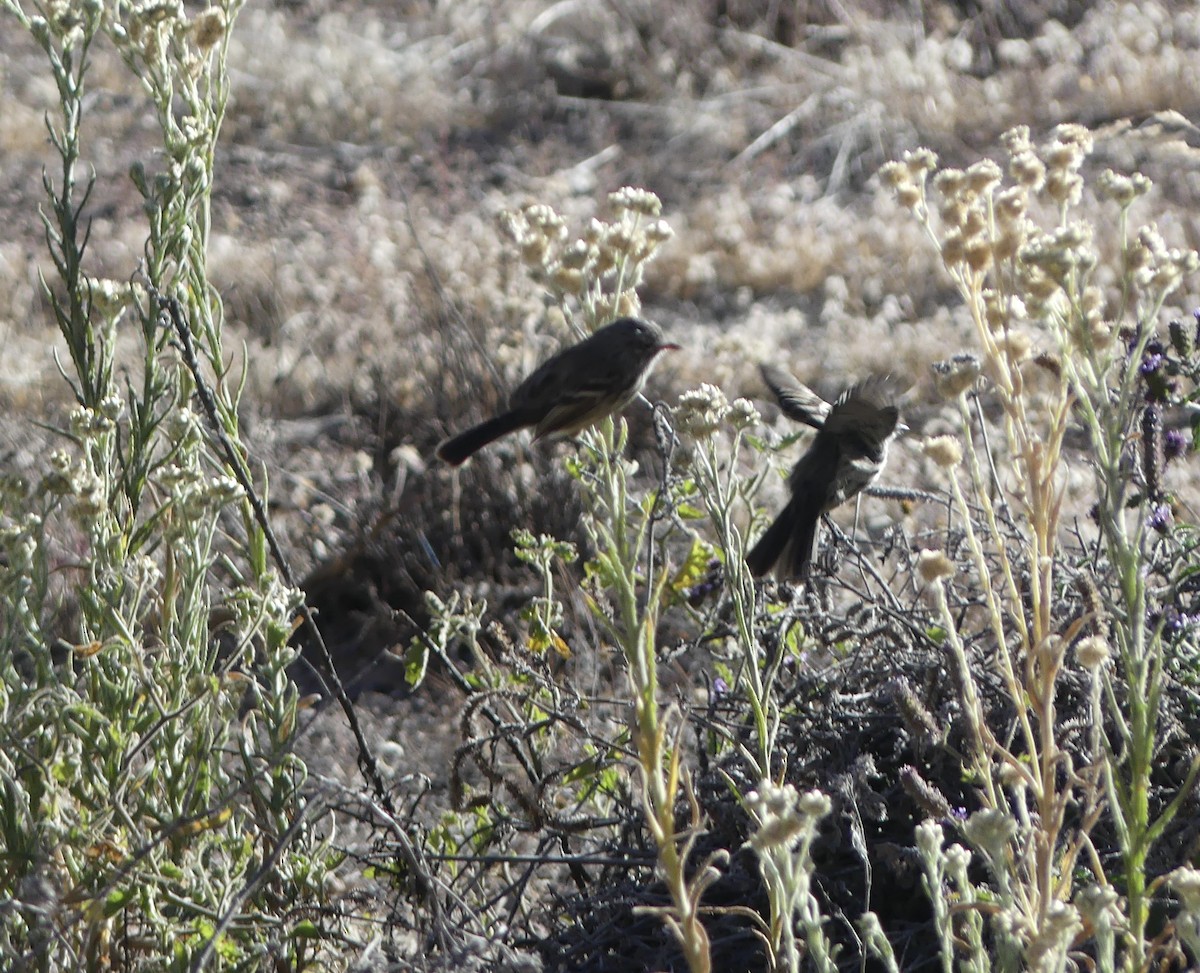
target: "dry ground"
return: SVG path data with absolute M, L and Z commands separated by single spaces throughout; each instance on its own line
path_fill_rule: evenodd
M 547 461 L 519 447 L 500 451 L 514 487 L 485 499 L 489 462 L 457 479 L 425 462 L 444 432 L 482 414 L 556 339 L 537 332 L 545 305 L 506 247 L 496 217 L 531 200 L 549 203 L 580 227 L 623 184 L 655 190 L 674 233 L 642 292 L 645 308 L 685 349 L 656 373 L 652 392 L 666 399 L 704 380 L 758 399 L 757 361 L 777 357 L 826 393 L 874 370 L 911 378 L 910 424 L 927 433 L 944 426 L 928 381 L 929 364 L 964 347 L 967 324 L 936 255 L 914 221 L 877 184 L 877 167 L 907 149 L 926 144 L 950 165 L 1001 157 L 1000 133 L 1026 123 L 1039 141 L 1057 123 L 1075 120 L 1100 129 L 1170 109 L 1200 122 L 1200 14 L 1193 3 L 1132 3 L 836 0 L 582 3 L 523 0 L 389 3 L 280 0 L 249 3 L 240 16 L 230 61 L 234 88 L 217 175 L 211 274 L 225 301 L 230 350 L 245 344 L 249 377 L 244 399 L 248 437 L 269 469 L 288 546 L 341 640 L 364 658 L 404 634 L 378 622 L 377 603 L 414 607 L 419 589 L 470 583 L 499 597 L 524 583 L 502 547 L 508 523 L 571 527 Z M 11 27 L 0 31 L 0 289 L 0 462 L 21 471 L 35 468 L 47 435 L 34 424 L 60 420 L 68 395 L 51 358 L 58 341 L 37 277 L 48 266 L 37 213 L 42 169 L 51 159 L 41 120 L 55 93 L 36 49 Z M 126 278 L 134 269 L 144 232 L 127 167 L 153 144 L 146 105 L 109 50 L 96 51 L 86 162 L 96 171 L 91 252 L 94 273 Z M 1141 167 L 1157 184 L 1134 216 L 1156 220 L 1171 244 L 1200 248 L 1200 166 L 1183 133 L 1138 126 L 1099 139 L 1094 169 Z M 399 770 L 436 774 L 444 764 L 439 683 L 397 703 L 395 668 L 381 667 L 366 676 L 364 706 L 377 712 Z M 918 486 L 927 473 L 916 447 L 901 447 L 888 476 Z M 1180 295 L 1180 313 L 1199 302 L 1196 293 Z M 313 748 L 336 753 L 340 744 L 326 737 Z M 349 777 L 352 760 L 329 764 Z

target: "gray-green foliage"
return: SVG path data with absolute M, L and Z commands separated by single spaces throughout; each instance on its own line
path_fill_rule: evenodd
M 1 880 L 0 966 L 27 969 L 257 967 L 269 953 L 303 968 L 320 931 L 297 906 L 320 903 L 331 859 L 312 833 L 304 763 L 292 752 L 299 700 L 284 671 L 295 655 L 288 643 L 300 594 L 279 583 L 241 487 L 219 460 L 206 420 L 192 410 L 196 382 L 160 314 L 162 297 L 177 301 L 202 365 L 213 374 L 210 399 L 223 434 L 237 446 L 237 385 L 226 372 L 220 301 L 208 282 L 206 260 L 214 153 L 229 91 L 223 56 L 239 2 L 227 0 L 188 19 L 181 3 L 22 3 L 4 0 L 2 22 L 26 29 L 45 53 L 60 103 L 46 120 L 57 161 L 45 176 L 44 228 L 54 268 L 44 286 L 68 352 L 60 367 L 77 403 L 39 482 L 7 482 L 0 502 L 0 735 L 0 825 L 5 851 Z M 160 151 L 132 167 L 147 219 L 144 259 L 125 281 L 97 279 L 88 273 L 86 205 L 93 179 L 83 173 L 90 53 L 101 43 L 115 47 L 159 123 Z

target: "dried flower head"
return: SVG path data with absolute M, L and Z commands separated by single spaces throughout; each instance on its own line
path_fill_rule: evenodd
M 1097 186 L 1100 195 L 1116 203 L 1123 208 L 1127 208 L 1139 197 L 1147 193 L 1152 185 L 1151 181 L 1141 173 L 1135 173 L 1130 176 L 1121 175 L 1107 168 L 1098 179 Z
M 900 204 L 911 210 L 917 209 L 921 202 L 923 195 L 920 188 L 917 184 L 911 182 L 896 188 L 897 198 Z
M 993 259 L 993 249 L 990 241 L 982 236 L 974 236 L 967 241 L 964 252 L 964 260 L 969 269 L 975 273 L 983 273 L 991 266 Z
M 921 551 L 918 557 L 917 571 L 926 583 L 934 583 L 953 576 L 955 572 L 955 567 L 952 561 L 943 551 L 926 549 Z
M 1134 279 L 1139 288 L 1160 297 L 1172 292 L 1182 281 L 1185 276 L 1195 273 L 1200 267 L 1200 256 L 1194 251 L 1168 247 L 1155 225 L 1151 224 L 1141 229 L 1137 235 L 1142 251 L 1141 265 L 1134 275 Z
M 1092 228 L 1088 223 L 1074 222 L 1045 233 L 1039 233 L 1031 237 L 1018 253 L 1019 260 L 1024 264 L 1036 267 L 1059 284 L 1064 284 L 1072 273 L 1079 271 L 1087 271 L 1094 267 L 1098 258 L 1092 247 Z
M 828 814 L 831 804 L 829 798 L 815 790 L 800 796 L 792 784 L 779 786 L 770 781 L 763 781 L 758 788 L 746 795 L 746 807 L 759 825 L 747 842 L 760 856 L 779 850 L 791 851 L 804 838 L 813 834 L 818 820 Z
M 949 435 L 944 435 L 927 439 L 922 447 L 925 455 L 931 459 L 940 467 L 944 469 L 949 469 L 957 466 L 961 463 L 963 456 L 962 448 L 957 439 Z
M 971 353 L 961 353 L 951 358 L 936 362 L 932 365 L 935 387 L 939 395 L 946 399 L 955 398 L 971 389 L 980 375 L 982 370 L 979 358 Z
M 674 231 L 665 220 L 657 219 L 644 228 L 644 232 L 648 240 L 655 246 L 662 243 L 674 236 Z
M 1019 125 L 1008 130 L 1001 135 L 1001 141 L 1009 155 L 1014 155 L 1020 152 L 1032 149 L 1032 144 L 1030 140 L 1030 128 L 1026 125 Z
M 916 845 L 921 856 L 927 860 L 935 860 L 940 856 L 944 840 L 944 832 L 942 826 L 936 821 L 927 819 L 918 824 L 915 830 Z
M 1200 870 L 1188 865 L 1178 868 L 1169 874 L 1168 883 L 1179 895 L 1182 900 L 1184 911 L 1195 917 L 1200 917 Z
M 1028 358 L 1032 347 L 1032 340 L 1028 333 L 1021 331 L 1011 330 L 997 337 L 997 347 L 1001 354 L 1005 355 L 1012 364 L 1017 364 Z
M 966 185 L 971 192 L 982 195 L 991 191 L 1002 179 L 1002 172 L 999 166 L 993 160 L 985 159 L 970 165 L 966 171 Z
M 738 429 L 744 429 L 756 426 L 761 423 L 761 415 L 753 404 L 745 398 L 738 398 L 731 404 L 728 419 L 731 425 Z
M 1097 930 L 1110 931 L 1120 927 L 1125 919 L 1119 905 L 1120 898 L 1117 892 L 1111 885 L 1091 885 L 1077 891 L 1073 901 L 1075 906 L 1088 925 Z
M 1032 150 L 1026 150 L 1013 155 L 1009 164 L 1009 172 L 1014 181 L 1021 187 L 1029 191 L 1038 192 L 1044 184 L 1046 173 L 1045 165 Z
M 905 152 L 902 158 L 904 165 L 913 179 L 918 180 L 923 179 L 927 174 L 935 169 L 938 161 L 936 153 L 928 148 L 922 147 Z
M 941 247 L 942 259 L 948 269 L 952 269 L 966 260 L 966 250 L 962 232 L 957 228 L 949 231 L 943 236 Z
M 1066 168 L 1054 168 L 1047 174 L 1044 186 L 1045 191 L 1058 205 L 1077 205 L 1082 197 L 1083 179 L 1078 173 Z
M 913 180 L 913 174 L 908 166 L 899 161 L 890 161 L 880 168 L 879 177 L 882 184 L 888 188 L 895 190 L 904 185 L 911 184 Z
M 993 862 L 1003 862 L 1008 844 L 1018 833 L 1018 824 L 1011 814 L 999 809 L 984 809 L 971 814 L 964 826 L 964 833 L 968 840 Z
M 609 195 L 609 200 L 616 208 L 629 210 L 645 216 L 654 217 L 660 216 L 662 207 L 660 199 L 654 193 L 644 189 L 632 187 L 623 187 Z
M 214 6 L 206 9 L 199 14 L 190 26 L 193 42 L 200 51 L 206 52 L 217 44 L 225 34 L 226 24 L 225 12 L 222 8 Z
M 1075 646 L 1076 659 L 1083 668 L 1090 671 L 1095 671 L 1104 665 L 1112 654 L 1107 640 L 1098 634 L 1082 638 Z
M 730 412 L 730 407 L 724 393 L 714 385 L 703 383 L 699 389 L 686 391 L 682 394 L 674 411 L 677 426 L 681 432 L 699 438 L 711 435 L 718 429 L 721 423 Z
M 952 198 L 961 194 L 967 185 L 966 173 L 962 170 L 957 168 L 947 168 L 938 172 L 934 179 L 934 186 L 943 197 Z
M 921 809 L 927 817 L 936 821 L 952 819 L 951 806 L 944 796 L 936 788 L 925 781 L 913 766 L 903 766 L 900 773 L 901 786 L 909 796 Z
M 1002 228 L 1009 224 L 1022 219 L 1027 211 L 1028 207 L 1028 190 L 1020 185 L 1007 188 L 996 194 L 994 202 L 994 207 L 998 223 Z
M 1072 147 L 1078 154 L 1079 163 L 1093 151 L 1094 140 L 1091 131 L 1081 124 L 1073 123 L 1065 123 L 1057 126 L 1053 134 L 1053 144 Z

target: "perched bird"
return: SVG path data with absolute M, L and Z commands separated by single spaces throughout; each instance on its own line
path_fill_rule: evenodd
M 745 558 L 753 575 L 763 576 L 774 568 L 778 577 L 805 579 L 809 574 L 819 517 L 857 494 L 877 478 L 886 461 L 888 444 L 899 428 L 899 409 L 894 403 L 897 391 L 894 381 L 885 377 L 872 378 L 844 390 L 832 406 L 777 366 L 763 366 L 763 375 L 785 414 L 818 429 L 815 439 L 795 466 L 788 480 L 792 498 Z
M 620 410 L 637 396 L 655 359 L 663 351 L 680 347 L 665 341 L 661 330 L 655 324 L 632 318 L 621 318 L 545 361 L 511 393 L 507 411 L 439 444 L 437 457 L 452 465 L 459 465 L 482 447 L 503 436 L 532 426 L 535 440 L 552 435 L 571 436 Z

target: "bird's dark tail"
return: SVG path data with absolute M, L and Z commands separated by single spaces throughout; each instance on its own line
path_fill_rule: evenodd
M 761 577 L 770 572 L 784 551 L 791 533 L 794 514 L 793 503 L 789 502 L 746 556 L 746 563 L 755 577 Z
M 800 507 L 796 500 L 792 498 L 746 556 L 746 563 L 755 577 L 765 576 L 774 568 L 781 579 L 805 579 L 809 576 L 819 515 Z
M 454 467 L 460 465 L 478 450 L 492 442 L 529 424 L 518 412 L 507 412 L 486 421 L 442 442 L 437 449 L 437 457 Z
M 784 554 L 783 569 L 776 573 L 785 573 L 788 578 L 803 580 L 809 577 L 820 515 L 819 510 L 797 510 L 792 536 Z

